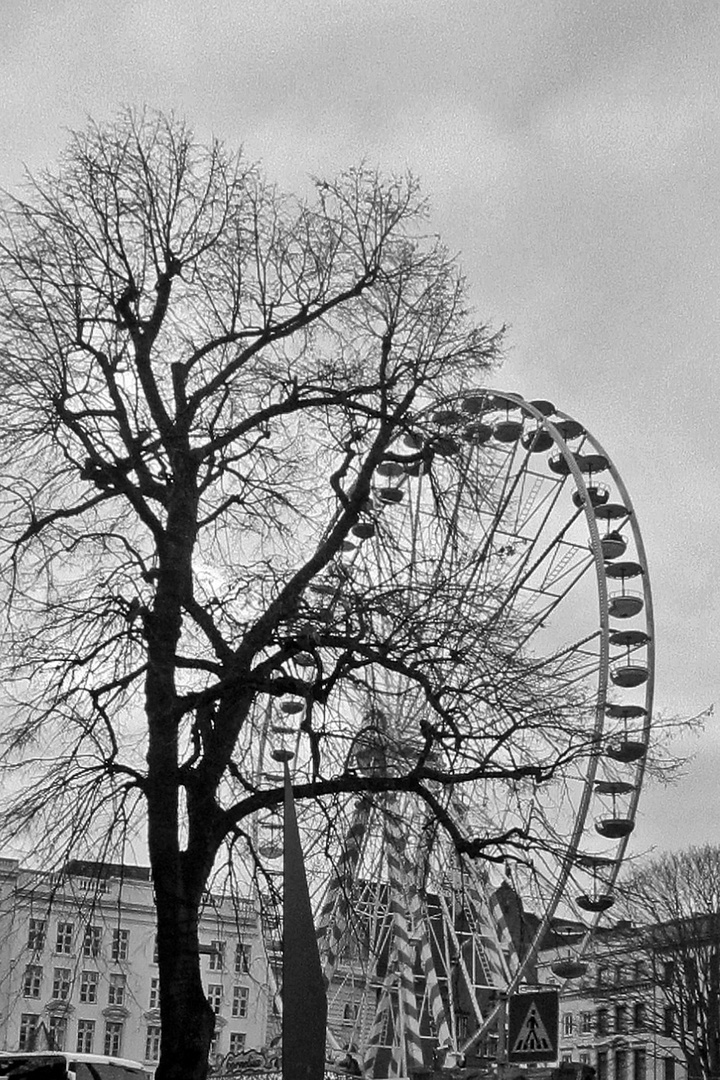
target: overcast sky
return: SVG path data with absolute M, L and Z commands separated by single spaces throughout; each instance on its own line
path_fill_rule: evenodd
M 494 384 L 529 397 L 543 396 L 584 422 L 610 453 L 630 491 L 645 538 L 656 604 L 657 706 L 661 712 L 690 714 L 719 701 L 720 587 L 718 583 L 720 275 L 717 249 L 720 238 L 720 6 L 716 0 L 333 0 L 45 0 L 8 0 L 0 6 L 0 184 L 12 188 L 26 165 L 33 170 L 54 162 L 72 128 L 112 117 L 122 105 L 146 105 L 183 114 L 203 139 L 213 134 L 264 163 L 267 174 L 288 189 L 301 191 L 309 173 L 331 173 L 363 158 L 386 169 L 411 168 L 432 200 L 432 224 L 462 260 L 479 320 L 509 324 L 507 361 Z M 633 850 L 720 841 L 720 727 L 711 719 L 703 737 L 678 747 L 698 754 L 675 789 L 646 789 Z

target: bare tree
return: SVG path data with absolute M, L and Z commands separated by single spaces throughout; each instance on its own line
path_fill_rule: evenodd
M 57 172 L 30 179 L 23 195 L 5 198 L 0 238 L 0 354 L 4 719 L 2 737 L 6 792 L 1 821 L 4 837 L 33 835 L 45 857 L 117 852 L 136 833 L 147 846 L 156 896 L 162 1027 L 159 1079 L 204 1077 L 215 1018 L 201 986 L 197 916 L 213 873 L 263 872 L 252 821 L 282 802 L 282 787 L 268 771 L 271 705 L 282 701 L 302 704 L 295 797 L 332 832 L 358 793 L 409 792 L 469 858 L 528 858 L 540 843 L 558 843 L 538 818 L 487 820 L 479 831 L 453 809 L 451 794 L 467 783 L 502 784 L 527 806 L 525 788 L 561 777 L 573 759 L 596 753 L 582 682 L 559 678 L 557 664 L 532 662 L 516 644 L 527 636 L 502 602 L 489 620 L 477 593 L 478 570 L 491 556 L 467 543 L 462 518 L 480 506 L 487 477 L 467 469 L 464 449 L 438 425 L 438 412 L 483 379 L 498 354 L 498 336 L 470 321 L 459 272 L 439 242 L 424 234 L 426 210 L 412 177 L 384 180 L 364 168 L 316 184 L 310 203 L 283 197 L 241 156 L 197 144 L 184 124 L 166 117 L 126 114 L 117 123 L 75 134 Z M 392 493 L 377 485 L 382 471 L 425 478 L 423 545 L 392 530 Z M 372 535 L 376 561 L 354 574 L 341 555 Z M 482 570 L 486 587 L 502 595 L 503 575 Z
M 662 854 L 635 868 L 621 885 L 621 896 L 625 913 L 633 926 L 632 941 L 644 961 L 644 970 L 654 990 L 654 1007 L 647 1012 L 649 1026 L 661 1036 L 670 1036 L 676 1042 L 691 1080 L 715 1080 L 720 1074 L 720 849 L 710 844 L 675 853 Z

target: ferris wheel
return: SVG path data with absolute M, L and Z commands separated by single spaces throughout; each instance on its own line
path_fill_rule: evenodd
M 366 792 L 335 805 L 331 815 L 310 800 L 298 806 L 310 880 L 316 884 L 317 931 L 328 990 L 330 1040 L 340 1056 L 350 1051 L 368 1077 L 400 1077 L 431 1063 L 448 1066 L 491 1043 L 502 996 L 534 978 L 536 954 L 553 921 L 568 920 L 589 930 L 613 905 L 613 887 L 634 822 L 649 742 L 653 686 L 652 604 L 645 554 L 631 499 L 609 455 L 583 425 L 546 401 L 526 401 L 515 394 L 474 389 L 426 410 L 376 465 L 372 497 L 334 565 L 310 586 L 290 670 L 310 685 L 341 647 L 334 625 L 373 645 L 347 661 L 350 674 L 326 700 L 314 730 L 361 776 L 383 778 L 423 765 L 430 802 L 411 789 Z M 272 780 L 272 758 L 291 755 L 298 782 L 311 773 L 312 757 L 302 725 L 308 700 L 297 693 L 268 706 L 257 767 Z M 397 677 L 374 651 L 391 635 L 412 665 L 412 650 L 421 634 L 461 677 L 443 691 L 447 728 L 435 728 L 426 683 Z M 256 822 L 257 847 L 272 859 L 281 855 L 278 818 L 267 813 Z M 462 713 L 463 695 L 474 695 L 472 728 L 452 730 L 453 717 Z M 577 978 L 582 968 L 570 954 L 552 968 L 559 979 Z M 448 821 L 475 841 L 461 858 Z M 449 773 L 469 781 L 449 783 Z

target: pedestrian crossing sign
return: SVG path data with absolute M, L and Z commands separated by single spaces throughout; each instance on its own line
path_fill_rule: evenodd
M 509 999 L 508 1032 L 508 1059 L 512 1062 L 529 1062 L 552 1061 L 556 1059 L 558 1054 L 559 1020 L 559 996 L 557 990 L 528 992 L 512 995 Z

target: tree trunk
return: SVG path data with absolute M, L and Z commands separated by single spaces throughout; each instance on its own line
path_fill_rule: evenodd
M 195 857 L 180 849 L 180 824 L 181 777 L 178 765 L 176 651 L 181 631 L 183 603 L 192 593 L 192 552 L 197 530 L 196 466 L 185 447 L 173 455 L 174 490 L 169 503 L 164 545 L 159 549 L 159 574 L 154 606 L 145 623 L 148 646 L 148 669 L 146 681 L 146 707 L 149 731 L 147 788 L 148 844 L 155 891 L 161 1022 L 161 1054 L 156 1080 L 205 1080 L 216 1019 L 205 994 L 201 976 L 198 923 L 207 871 L 212 862 L 205 847 L 205 832 L 201 828 Z M 206 793 L 208 804 L 213 805 L 213 790 Z M 197 831 L 188 823 L 189 832 Z
M 214 1014 L 206 998 L 201 976 L 199 942 L 199 916 L 206 877 L 199 866 L 179 849 L 178 826 L 178 790 L 176 772 L 172 767 L 173 749 L 159 740 L 158 757 L 168 754 L 164 773 L 153 769 L 153 755 L 149 755 L 156 781 L 148 793 L 148 843 L 154 886 L 157 924 L 157 943 L 161 1023 L 161 1054 L 156 1080 L 205 1080 L 215 1023 Z
M 198 900 L 180 895 L 180 889 L 172 895 L 166 890 L 162 898 L 156 894 L 158 921 L 158 956 L 160 983 L 160 1005 L 162 1030 L 160 1063 L 155 1075 L 157 1080 L 206 1080 L 210 1048 L 215 1026 L 215 1016 L 207 1001 L 201 977 L 198 930 Z

